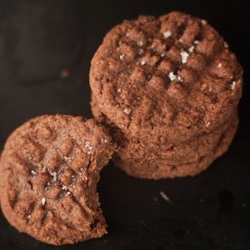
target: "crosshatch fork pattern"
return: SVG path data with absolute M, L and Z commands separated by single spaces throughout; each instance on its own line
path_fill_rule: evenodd
M 98 120 L 102 114 L 113 121 L 125 135 L 127 134 L 137 137 L 139 133 L 141 137 L 149 134 L 145 141 L 149 140 L 152 135 L 159 135 L 159 142 L 168 127 L 168 142 L 175 142 L 178 135 L 178 141 L 187 141 L 200 131 L 206 133 L 221 126 L 225 120 L 229 120 L 241 95 L 242 83 L 242 70 L 234 54 L 229 51 L 228 45 L 220 35 L 204 20 L 177 12 L 172 13 L 156 18 L 148 16 L 141 16 L 136 20 L 127 20 L 115 27 L 107 34 L 92 60 L 90 74 L 90 83 L 92 91 L 92 106 Z M 180 139 L 181 131 L 186 131 Z M 158 119 L 160 113 L 162 119 Z M 138 128 L 134 133 L 134 128 Z
M 33 119 L 16 130 L 10 137 L 6 144 L 3 156 L 4 167 L 5 185 L 9 185 L 7 195 L 10 211 L 18 217 L 19 230 L 28 232 L 36 237 L 42 238 L 46 241 L 50 241 L 50 237 L 55 238 L 62 242 L 68 240 L 73 242 L 99 236 L 106 232 L 105 227 L 105 221 L 99 208 L 99 199 L 96 190 L 96 185 L 99 179 L 99 172 L 110 156 L 113 150 L 112 141 L 105 131 L 93 120 L 85 120 L 79 117 L 74 118 L 67 116 L 60 115 L 60 120 L 58 116 L 46 116 Z M 63 239 L 61 232 L 66 232 L 71 235 L 69 239 Z M 100 155 L 102 160 L 97 160 Z

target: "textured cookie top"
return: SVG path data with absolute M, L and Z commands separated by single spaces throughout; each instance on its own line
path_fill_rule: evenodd
M 115 27 L 107 34 L 92 60 L 90 74 L 90 83 L 94 99 L 98 104 L 99 111 L 126 134 L 132 137 L 146 140 L 154 135 L 155 140 L 160 142 L 167 141 L 186 141 L 198 133 L 202 133 L 214 129 L 230 119 L 231 114 L 236 107 L 240 98 L 242 89 L 242 69 L 233 53 L 229 51 L 228 46 L 223 39 L 206 21 L 178 12 L 172 12 L 157 18 L 146 16 L 141 16 L 136 20 L 126 21 Z
M 25 232 L 42 241 L 56 245 L 76 242 L 102 236 L 106 231 L 106 224 L 99 206 L 99 201 L 96 186 L 101 168 L 108 162 L 114 149 L 111 138 L 107 135 L 107 131 L 94 120 L 86 120 L 81 117 L 75 117 L 67 115 L 56 115 L 54 116 L 41 116 L 30 120 L 13 132 L 7 141 L 0 160 L 1 202 L 2 210 L 9 222 L 19 230 Z

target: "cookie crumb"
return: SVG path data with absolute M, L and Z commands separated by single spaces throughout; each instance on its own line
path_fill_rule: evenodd
M 187 57 L 188 59 L 189 55 L 186 51 L 182 51 L 180 54 L 182 59 L 182 62 L 184 65 L 187 61 Z
M 60 74 L 61 79 L 62 78 L 66 78 L 70 76 L 70 70 L 66 69 L 63 69 Z
M 171 201 L 167 195 L 162 191 L 160 191 L 160 195 L 163 199 L 171 204 Z
M 169 38 L 172 34 L 170 30 L 169 30 L 165 32 L 163 32 L 163 36 L 166 38 Z

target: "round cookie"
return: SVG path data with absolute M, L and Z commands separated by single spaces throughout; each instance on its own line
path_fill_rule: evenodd
M 0 161 L 0 182 L 1 204 L 3 213 L 10 224 L 20 231 L 26 233 L 43 242 L 56 245 L 69 244 L 103 236 L 106 232 L 106 223 L 101 210 L 96 186 L 99 179 L 99 173 L 103 166 L 107 164 L 115 149 L 113 142 L 106 129 L 101 126 L 93 119 L 86 120 L 82 117 L 75 117 L 68 115 L 44 115 L 28 121 L 13 132 L 8 139 L 3 150 Z
M 205 136 L 220 128 L 234 118 L 242 91 L 242 69 L 235 56 L 229 49 L 223 38 L 205 21 L 180 12 L 172 12 L 157 18 L 146 16 L 141 16 L 136 20 L 127 20 L 109 31 L 91 61 L 90 76 L 90 84 L 92 92 L 92 112 L 97 120 L 110 127 L 118 143 L 123 145 L 114 158 L 115 164 L 126 170 L 126 166 L 131 169 L 131 164 L 142 170 L 142 176 L 138 170 L 136 176 L 143 177 L 147 171 L 152 172 L 150 168 L 136 159 L 136 164 L 132 164 L 134 158 L 128 160 L 127 155 L 131 153 L 131 145 L 136 145 L 148 152 L 139 160 L 147 160 L 151 154 L 162 154 L 162 148 L 176 147 L 196 140 L 198 144 L 200 135 Z M 167 159 L 156 159 L 161 169 L 168 168 Z M 180 158 L 179 165 L 184 163 Z M 162 177 L 170 177 L 163 173 Z M 175 176 L 179 176 L 177 171 Z

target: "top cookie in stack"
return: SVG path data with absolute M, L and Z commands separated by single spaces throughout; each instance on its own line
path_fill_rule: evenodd
M 136 20 L 127 20 L 109 31 L 92 59 L 90 73 L 90 82 L 92 93 L 92 110 L 95 118 L 110 128 L 119 147 L 113 158 L 115 164 L 123 169 L 130 175 L 143 178 L 157 179 L 171 177 L 192 176 L 207 168 L 215 159 L 226 151 L 233 138 L 238 124 L 237 107 L 242 91 L 242 69 L 235 56 L 228 48 L 227 44 L 217 31 L 204 20 L 179 12 L 172 12 L 157 18 L 150 16 L 141 16 Z

